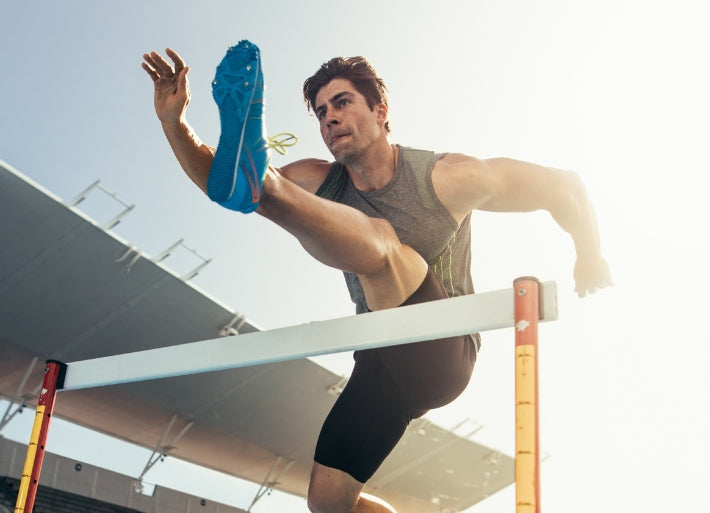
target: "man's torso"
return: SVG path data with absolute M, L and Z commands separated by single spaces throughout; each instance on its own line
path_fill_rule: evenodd
M 431 172 L 436 162 L 445 155 L 426 151 L 399 147 L 399 156 L 394 176 L 385 186 L 374 191 L 361 191 L 355 188 L 344 166 L 334 162 L 327 177 L 316 193 L 320 196 L 354 207 L 369 216 L 388 220 L 395 230 L 401 242 L 414 248 L 426 261 L 439 278 L 450 296 L 473 293 L 473 286 L 470 274 L 471 257 L 470 252 L 470 215 L 467 215 L 459 225 L 436 195 L 431 178 Z M 358 314 L 366 310 L 364 296 L 356 276 L 345 273 L 352 300 L 356 303 Z

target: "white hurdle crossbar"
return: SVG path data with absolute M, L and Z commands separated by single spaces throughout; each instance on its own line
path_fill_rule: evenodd
M 68 363 L 63 390 L 74 390 L 222 370 L 303 358 L 338 352 L 368 349 L 443 338 L 514 326 L 514 293 L 513 288 L 423 303 L 331 320 L 313 322 L 295 326 L 232 336 Z M 557 296 L 555 282 L 540 283 L 540 321 L 557 320 Z
M 418 304 L 355 316 L 248 334 L 227 337 L 69 363 L 48 359 L 19 489 L 15 511 L 32 512 L 45 451 L 45 445 L 57 391 L 87 388 L 222 370 L 351 350 L 361 350 L 443 338 L 515 326 L 516 360 L 516 513 L 540 513 L 537 366 L 537 321 L 557 320 L 556 285 L 552 282 L 539 283 L 536 278 L 525 277 L 514 280 L 514 288 Z

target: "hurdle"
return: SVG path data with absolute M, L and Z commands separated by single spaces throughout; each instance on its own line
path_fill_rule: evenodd
M 557 320 L 557 292 L 555 282 L 540 282 L 534 277 L 520 277 L 513 282 L 513 288 L 456 297 L 341 318 L 264 331 L 207 340 L 67 363 L 48 359 L 14 513 L 32 513 L 55 399 L 58 391 L 83 389 L 237 368 L 355 350 L 362 350 L 438 339 L 504 328 L 515 327 L 515 374 L 516 448 L 515 461 L 516 513 L 540 513 L 539 417 L 537 364 L 538 322 Z

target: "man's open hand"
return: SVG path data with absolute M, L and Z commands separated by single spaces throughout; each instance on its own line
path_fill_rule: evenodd
M 178 122 L 182 120 L 190 98 L 189 84 L 187 78 L 188 68 L 181 57 L 173 50 L 168 48 L 165 53 L 173 61 L 174 66 L 168 63 L 161 55 L 154 51 L 143 55 L 144 61 L 141 65 L 155 83 L 154 103 L 157 116 L 162 123 Z

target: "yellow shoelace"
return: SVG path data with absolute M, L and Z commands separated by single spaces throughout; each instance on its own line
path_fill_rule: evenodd
M 296 145 L 298 141 L 297 136 L 291 133 L 286 132 L 282 132 L 275 135 L 267 137 L 267 144 L 269 148 L 273 149 L 282 155 L 286 155 L 287 151 L 286 147 L 290 147 Z

